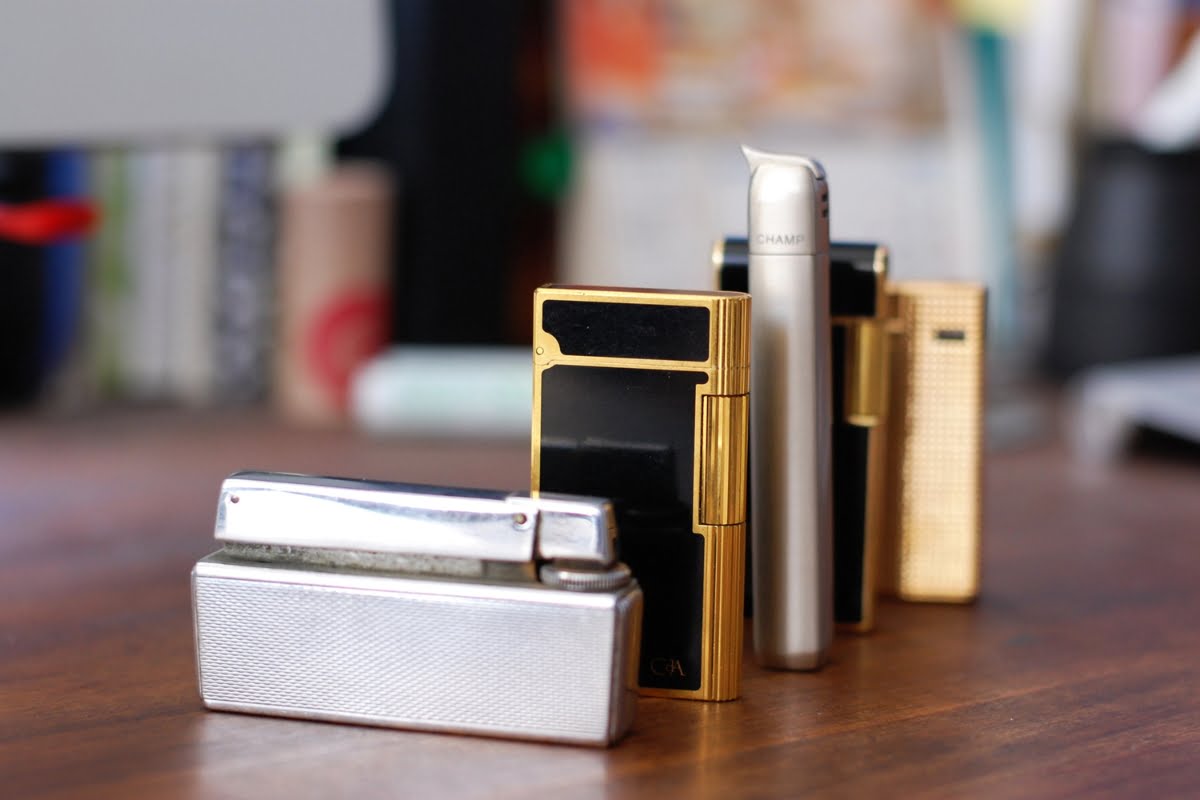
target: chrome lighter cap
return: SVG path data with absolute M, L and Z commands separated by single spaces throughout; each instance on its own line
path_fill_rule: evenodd
M 456 558 L 513 563 L 559 560 L 590 566 L 607 566 L 616 562 L 615 523 L 611 504 L 605 499 L 543 493 L 511 493 L 266 472 L 237 472 L 224 481 L 220 494 L 214 534 L 217 540 L 228 543 Z

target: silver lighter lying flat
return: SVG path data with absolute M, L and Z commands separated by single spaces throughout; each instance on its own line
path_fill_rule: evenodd
M 222 485 L 214 533 L 224 548 L 196 563 L 192 580 L 200 692 L 207 708 L 407 728 L 609 745 L 627 731 L 634 717 L 642 593 L 626 568 L 616 561 L 614 516 L 608 501 L 574 496 L 515 494 L 245 471 L 230 476 Z

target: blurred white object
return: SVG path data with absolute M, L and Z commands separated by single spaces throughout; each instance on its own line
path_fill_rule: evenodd
M 1134 132 L 1141 143 L 1155 150 L 1180 150 L 1200 143 L 1200 33 L 1193 36 L 1186 53 L 1179 63 L 1152 94 L 1134 123 Z
M 1077 461 L 1089 466 L 1103 466 L 1118 459 L 1137 427 L 1146 427 L 1200 443 L 1200 355 L 1112 365 L 1089 370 L 1074 382 L 1067 410 L 1067 428 L 1073 453 Z
M 484 347 L 444 345 L 411 345 L 394 347 L 371 360 L 354 376 L 350 394 L 350 413 L 357 426 L 374 433 L 512 437 L 530 437 L 532 407 L 532 356 L 528 347 Z
M 344 130 L 364 120 L 382 95 L 388 67 L 385 51 L 385 10 L 381 0 L 258 0 L 248 3 L 241 0 L 106 0 L 97 3 L 72 0 L 5 0 L 0 5 L 0 142 L 36 144 L 169 136 L 207 137 L 266 136 L 292 130 Z
M 1088 0 L 1057 0 L 1053 2 L 1031 4 L 1029 23 L 1014 38 L 1014 113 L 1013 117 L 1015 214 L 1019 232 L 1031 237 L 1048 238 L 1060 231 L 1068 213 L 1073 182 L 1073 135 L 1077 119 L 1082 79 L 1080 70 L 1088 12 Z

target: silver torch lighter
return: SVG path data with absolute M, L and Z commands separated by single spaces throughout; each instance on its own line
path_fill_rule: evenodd
M 751 463 L 754 649 L 760 663 L 771 668 L 816 669 L 825 661 L 833 631 L 832 528 L 830 260 L 828 186 L 822 166 L 806 157 L 769 153 L 742 147 L 751 170 L 748 204 L 749 287 L 755 303 L 752 322 Z
M 606 500 L 564 495 L 507 493 L 272 473 L 240 472 L 223 481 L 214 534 L 223 549 L 199 561 L 191 574 L 200 693 L 207 708 L 311 719 L 599 745 L 611 745 L 629 729 L 635 711 L 642 591 L 616 557 L 614 513 Z

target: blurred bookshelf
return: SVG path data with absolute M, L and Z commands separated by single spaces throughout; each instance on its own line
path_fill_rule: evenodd
M 347 366 L 329 367 L 324 410 L 307 418 L 345 422 L 347 374 L 387 345 L 523 347 L 529 342 L 531 289 L 548 281 L 711 289 L 710 241 L 745 230 L 745 173 L 738 142 L 814 154 L 830 172 L 833 237 L 888 244 L 896 278 L 973 279 L 989 285 L 993 397 L 1017 397 L 1050 366 L 1057 379 L 1107 359 L 1161 356 L 1200 350 L 1200 331 L 1180 313 L 1159 314 L 1171 331 L 1137 350 L 1062 354 L 1062 342 L 1095 341 L 1102 322 L 1075 311 L 1126 300 L 1102 278 L 1117 275 L 1179 298 L 1190 292 L 1176 244 L 1186 227 L 1147 216 L 1141 239 L 1168 244 L 1124 255 L 1113 225 L 1083 219 L 1102 188 L 1120 194 L 1127 176 L 1105 183 L 1103 152 L 1132 153 L 1165 174 L 1194 161 L 1195 139 L 1147 135 L 1147 111 L 1196 48 L 1197 3 L 1168 0 L 1108 0 L 1098 3 L 955 2 L 881 5 L 865 0 L 705 4 L 675 0 L 627 4 L 590 0 L 535 0 L 480 7 L 471 16 L 436 0 L 361 1 L 387 68 L 370 108 L 354 125 L 282 125 L 268 133 L 190 131 L 76 142 L 61 139 L 0 151 L 0 201 L 80 197 L 99 211 L 89 236 L 42 246 L 4 242 L 1 404 L 74 413 L 99 405 L 268 406 L 294 382 L 281 364 L 306 347 Z M 334 211 L 347 221 L 330 236 L 321 267 L 294 269 L 288 216 L 294 196 L 346 184 L 331 177 L 364 160 L 385 177 L 370 212 Z M 342 294 L 334 334 L 319 348 L 286 331 L 291 299 L 323 281 Z M 1184 219 L 1200 201 L 1183 191 L 1170 220 Z M 364 270 L 342 262 L 343 253 L 379 262 Z
M 272 332 L 275 210 L 272 143 L 154 146 L 88 150 L 24 151 L 3 156 L 0 195 L 6 204 L 48 198 L 87 202 L 98 211 L 90 233 L 6 246 L 22 256 L 23 263 L 5 263 L 4 280 L 21 288 L 5 293 L 9 303 L 20 302 L 21 333 L 4 338 L 21 353 L 5 359 L 6 365 L 28 363 L 28 368 L 4 371 L 4 397 L 12 407 L 36 402 L 65 412 L 115 402 L 179 404 L 183 406 L 260 401 L 264 396 Z M 19 169 L 26 175 L 24 195 L 11 187 Z M 55 185 L 56 170 L 71 169 L 72 180 Z

